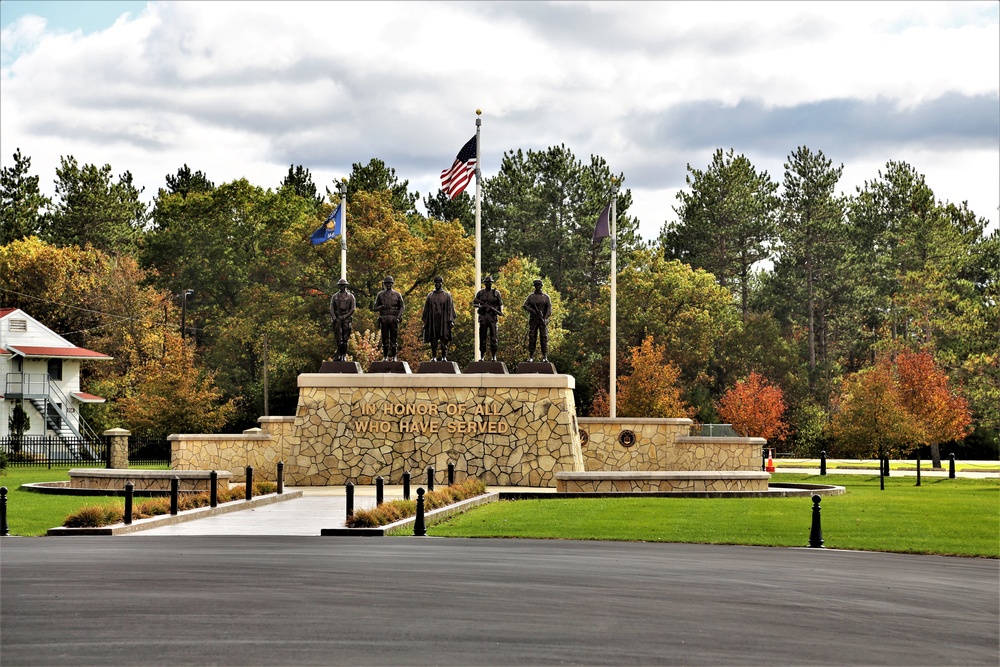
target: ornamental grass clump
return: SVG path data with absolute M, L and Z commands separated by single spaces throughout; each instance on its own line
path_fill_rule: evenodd
M 63 527 L 100 527 L 124 522 L 124 505 L 95 505 L 81 508 L 66 518 Z M 133 505 L 132 520 L 150 518 L 170 513 L 170 497 L 157 497 L 137 502 Z M 178 498 L 178 511 L 185 511 L 210 506 L 211 501 L 209 491 L 199 493 L 181 493 Z M 231 487 L 227 490 L 220 490 L 217 495 L 217 502 L 222 504 L 245 499 L 245 487 L 241 485 Z M 254 483 L 254 497 L 276 492 L 276 483 L 263 480 Z
M 387 525 L 416 515 L 416 502 L 412 500 L 393 500 L 373 508 L 357 510 L 346 520 L 346 526 L 353 528 L 371 528 Z M 459 484 L 455 484 L 445 488 L 426 493 L 424 497 L 424 505 L 425 511 L 437 509 L 466 499 L 484 494 L 486 490 L 486 484 L 476 478 L 470 478 Z
M 122 523 L 124 516 L 124 508 L 115 505 L 105 506 L 99 506 L 95 505 L 82 508 L 75 513 L 67 517 L 63 525 L 67 527 L 80 528 L 90 528 L 103 526 L 116 523 Z

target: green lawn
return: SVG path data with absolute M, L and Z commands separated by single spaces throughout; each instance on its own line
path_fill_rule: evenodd
M 810 528 L 812 503 L 808 498 L 717 499 L 676 498 L 594 498 L 507 502 L 490 504 L 428 529 L 435 536 L 546 538 L 684 542 L 778 546 L 807 546 Z M 800 474 L 775 474 L 774 482 L 829 483 L 847 487 L 846 495 L 825 497 L 822 502 L 822 523 L 825 545 L 830 548 L 975 556 L 1000 558 L 1000 480 L 924 478 L 918 488 L 913 477 L 888 477 L 885 491 L 880 491 L 878 475 L 830 475 L 823 477 Z M 66 480 L 68 468 L 8 468 L 0 478 L 0 485 L 8 487 L 8 523 L 12 535 L 44 535 L 49 528 L 61 525 L 66 516 L 85 505 L 124 502 L 119 498 L 44 495 L 17 489 L 23 483 Z
M 710 499 L 690 498 L 627 498 L 559 499 L 492 503 L 429 528 L 429 535 L 456 537 L 507 537 L 650 541 L 779 546 L 808 546 L 813 504 L 809 498 Z M 879 491 L 879 476 L 775 474 L 774 482 L 829 483 L 847 487 L 847 494 L 822 498 L 822 527 L 826 548 L 991 557 L 1000 558 L 1000 480 L 924 478 L 920 487 L 915 487 L 915 478 L 887 477 L 885 491 Z
M 61 525 L 67 516 L 83 506 L 109 504 L 113 503 L 124 504 L 123 498 L 92 496 L 65 496 L 44 494 L 18 489 L 22 484 L 53 481 L 64 481 L 69 479 L 67 467 L 49 469 L 44 467 L 14 467 L 0 471 L 0 486 L 8 488 L 7 520 L 11 535 L 28 536 L 44 535 L 49 529 Z M 166 469 L 166 466 L 154 467 L 145 465 L 142 469 Z

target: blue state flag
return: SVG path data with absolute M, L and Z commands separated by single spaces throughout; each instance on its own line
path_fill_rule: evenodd
M 343 214 L 342 205 L 338 205 L 336 209 L 330 214 L 326 220 L 311 236 L 311 241 L 313 245 L 321 244 L 334 238 L 342 234 L 343 226 Z

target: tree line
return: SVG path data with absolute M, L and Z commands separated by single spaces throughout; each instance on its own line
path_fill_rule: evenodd
M 676 221 L 664 224 L 657 239 L 641 239 L 627 187 L 617 196 L 619 416 L 690 416 L 701 422 L 742 421 L 734 391 L 769 397 L 759 384 L 779 390 L 767 419 L 747 408 L 789 452 L 872 454 L 876 438 L 855 438 L 838 425 L 879 371 L 897 379 L 912 355 L 925 355 L 952 428 L 939 428 L 900 396 L 896 406 L 907 422 L 904 440 L 885 445 L 893 455 L 964 438 L 966 451 L 995 457 L 1000 426 L 1000 316 L 997 301 L 1000 237 L 962 203 L 941 202 L 913 166 L 893 160 L 849 197 L 836 194 L 842 170 L 821 152 L 800 146 L 789 154 L 780 183 L 733 150 L 717 150 L 704 168 L 687 167 L 686 187 L 677 195 Z M 112 354 L 114 361 L 86 368 L 88 390 L 113 400 L 86 409 L 98 427 L 123 425 L 141 432 L 240 431 L 265 414 L 264 359 L 266 348 L 269 413 L 295 414 L 298 373 L 315 371 L 335 350 L 327 304 L 339 278 L 340 244 L 311 245 L 308 238 L 338 203 L 333 184 L 322 194 L 304 165 L 291 165 L 283 181 L 268 189 L 242 179 L 218 185 L 186 164 L 166 178 L 149 207 L 130 175 L 63 157 L 56 171 L 54 199 L 42 195 L 28 158 L 18 150 L 1 177 L 0 279 L 2 306 L 22 308 L 73 342 Z M 608 409 L 610 244 L 591 242 L 595 222 L 611 196 L 613 179 L 625 182 L 599 155 L 581 160 L 562 144 L 538 151 L 508 150 L 497 173 L 482 182 L 482 262 L 504 297 L 500 358 L 510 365 L 525 359 L 526 317 L 519 306 L 540 276 L 557 313 L 550 324 L 550 357 L 560 371 L 576 376 L 579 414 L 598 414 Z M 443 276 L 459 312 L 453 358 L 463 366 L 473 359 L 474 206 L 468 193 L 451 200 L 440 191 L 422 196 L 380 159 L 354 164 L 348 179 L 348 279 L 358 302 L 350 353 L 365 366 L 378 355 L 372 302 L 385 275 L 393 275 L 407 305 L 400 333 L 400 358 L 416 365 L 430 355 L 420 339 L 420 308 L 436 274 Z

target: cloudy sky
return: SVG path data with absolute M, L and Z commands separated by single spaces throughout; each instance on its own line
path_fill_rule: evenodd
M 526 2 L 32 2 L 1 0 L 0 158 L 6 167 L 19 147 L 49 195 L 60 155 L 132 172 L 150 202 L 167 175 L 186 163 L 220 184 L 243 176 L 264 187 L 277 187 L 292 163 L 308 167 L 320 189 L 350 172 L 351 164 L 379 157 L 422 194 L 437 190 L 439 175 L 475 130 L 475 109 L 482 109 L 483 174 L 495 175 L 504 151 L 564 144 L 581 160 L 597 153 L 626 178 L 643 237 L 654 238 L 673 211 L 688 165 L 704 169 L 716 148 L 735 149 L 780 182 L 787 154 L 802 144 L 845 165 L 841 191 L 851 194 L 890 160 L 906 161 L 924 175 L 940 200 L 963 201 L 997 227 L 1000 203 L 1000 2 L 556 3 Z

